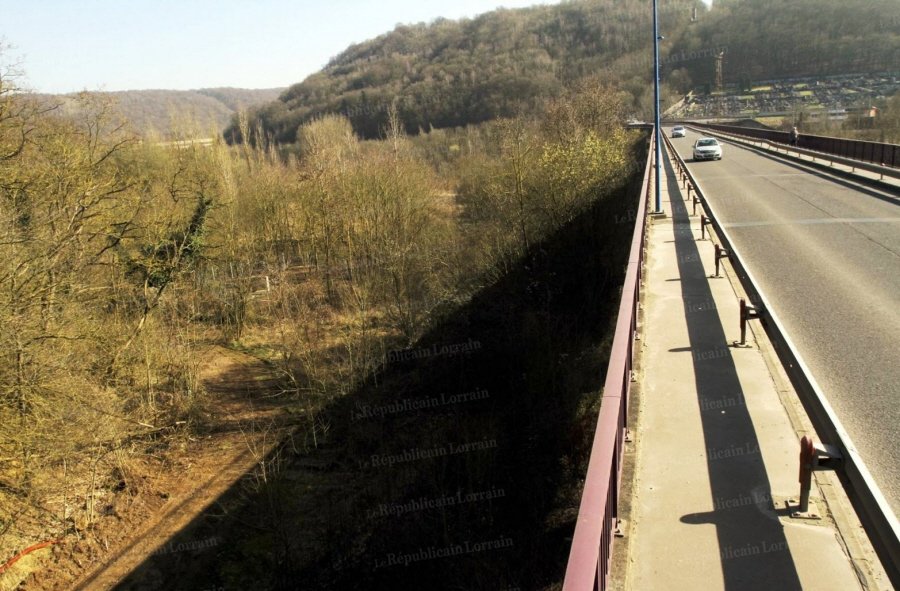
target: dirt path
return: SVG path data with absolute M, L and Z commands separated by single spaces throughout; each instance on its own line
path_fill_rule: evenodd
M 246 448 L 246 444 L 231 434 L 222 437 L 223 443 L 230 439 L 234 442 L 232 449 L 236 451 L 244 447 L 244 451 L 234 456 L 217 452 L 206 458 L 201 458 L 184 480 L 197 485 L 174 497 L 170 497 L 161 512 L 142 524 L 139 530 L 123 544 L 104 559 L 104 563 L 85 575 L 72 586 L 77 590 L 103 590 L 112 589 L 144 561 L 146 557 L 160 550 L 168 540 L 189 524 L 194 518 L 205 510 L 258 462 L 258 456 Z M 210 472 L 212 476 L 198 483 L 196 476 L 206 475 Z
M 144 475 L 140 494 L 125 507 L 117 508 L 116 514 L 95 524 L 90 534 L 101 544 L 74 542 L 56 552 L 56 563 L 38 573 L 26 584 L 25 589 L 73 589 L 89 591 L 112 589 L 155 552 L 161 551 L 166 543 L 259 463 L 291 430 L 291 425 L 283 419 L 285 400 L 278 396 L 277 377 L 273 369 L 255 357 L 213 345 L 209 350 L 200 374 L 210 398 L 212 433 L 189 441 L 168 460 L 171 464 L 157 473 Z

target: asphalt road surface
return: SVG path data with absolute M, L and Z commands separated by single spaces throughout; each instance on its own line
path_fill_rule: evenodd
M 895 513 L 900 515 L 900 199 L 804 169 L 725 143 L 722 161 L 691 162 L 691 147 L 698 134 L 689 131 L 686 137 L 671 140 L 701 186 L 733 240 L 849 434 Z

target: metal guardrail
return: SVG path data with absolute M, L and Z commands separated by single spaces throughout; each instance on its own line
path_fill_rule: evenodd
M 891 168 L 900 168 L 900 145 L 832 137 L 801 134 L 799 138 L 798 147 L 820 153 Z M 788 132 L 717 124 L 699 123 L 694 122 L 690 124 L 699 127 L 787 145 L 790 145 L 790 137 Z
M 836 448 L 842 456 L 841 468 L 836 471 L 849 498 L 892 584 L 900 589 L 900 524 L 874 480 L 853 443 L 771 305 L 745 264 L 729 235 L 720 222 L 715 210 L 707 200 L 702 189 L 666 136 L 665 142 L 677 165 L 679 174 L 683 174 L 693 188 L 722 244 L 727 251 L 735 273 L 755 308 L 756 312 L 820 439 Z
M 655 140 L 651 139 L 628 261 L 612 347 L 593 443 L 563 587 L 564 591 L 606 590 L 608 585 L 613 545 L 618 524 L 618 507 L 629 398 L 634 355 L 634 343 L 636 334 L 646 228 L 646 217 Z
M 726 139 L 731 142 L 751 147 L 760 150 L 774 152 L 784 157 L 795 158 L 801 155 L 811 157 L 813 165 L 821 166 L 833 171 L 833 165 L 837 164 L 852 168 L 850 173 L 855 173 L 857 169 L 864 170 L 880 175 L 882 182 L 885 176 L 900 179 L 900 168 L 893 168 L 860 161 L 789 145 L 749 136 L 732 133 L 706 127 L 701 124 L 691 123 L 685 126 L 697 132 Z M 827 161 L 830 165 L 827 167 L 817 162 L 817 160 Z M 806 164 L 810 162 L 803 160 Z

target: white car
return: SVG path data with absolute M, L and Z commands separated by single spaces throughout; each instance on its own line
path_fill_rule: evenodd
M 682 137 L 686 137 L 686 130 L 684 126 L 675 126 L 672 130 L 671 137 L 673 138 Z
M 693 161 L 706 160 L 721 160 L 723 153 L 721 144 L 715 138 L 709 137 L 702 137 L 693 144 Z

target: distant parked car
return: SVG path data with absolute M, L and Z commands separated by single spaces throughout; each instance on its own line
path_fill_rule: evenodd
M 721 160 L 723 152 L 720 144 L 715 138 L 707 137 L 702 137 L 695 142 L 693 146 L 693 157 L 694 161 L 705 160 Z
M 675 126 L 672 130 L 671 137 L 673 138 L 682 137 L 686 137 L 686 130 L 684 126 Z

